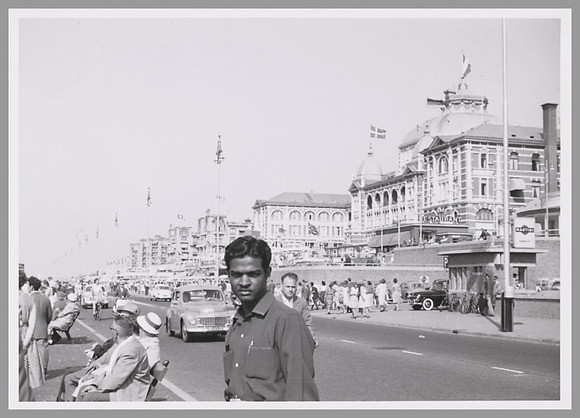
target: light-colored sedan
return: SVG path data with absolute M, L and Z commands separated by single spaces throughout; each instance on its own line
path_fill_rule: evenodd
M 225 335 L 231 324 L 235 308 L 227 303 L 219 286 L 191 284 L 179 287 L 173 290 L 170 307 L 166 314 L 166 330 L 171 337 L 177 332 L 181 334 L 182 339 L 186 342 L 190 341 L 194 335 L 210 334 L 219 335 Z
M 155 285 L 150 291 L 150 300 L 155 300 L 155 301 L 160 299 L 169 301 L 172 297 L 172 292 L 169 286 L 168 285 L 158 284 L 160 285 Z

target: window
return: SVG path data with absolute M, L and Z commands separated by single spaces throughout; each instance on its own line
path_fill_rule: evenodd
M 406 190 L 405 186 L 403 186 L 400 191 L 401 196 L 401 200 L 404 202 L 405 200 Z
M 441 157 L 439 161 L 439 174 L 446 174 L 448 171 L 448 159 L 445 157 Z
M 372 209 L 373 201 L 371 196 L 368 196 L 367 201 L 367 209 Z
M 539 182 L 534 182 L 532 185 L 532 197 L 536 198 L 540 197 L 540 192 L 541 188 Z
M 392 202 L 393 204 L 397 204 L 398 202 L 398 194 L 396 190 L 393 190 L 392 193 Z
M 308 211 L 310 212 L 306 212 L 304 216 L 305 220 L 310 221 L 314 220 L 315 214 L 314 216 L 314 212 Z
M 389 195 L 387 191 L 385 191 L 383 195 L 383 200 L 384 206 L 388 206 L 389 202 Z
M 299 212 L 298 211 L 294 211 L 290 213 L 290 220 L 293 221 L 299 221 L 301 217 Z
M 484 208 L 482 208 L 477 212 L 476 217 L 477 220 L 493 220 L 493 213 L 490 209 Z
M 509 169 L 514 170 L 518 170 L 519 168 L 519 155 L 517 152 L 513 152 L 510 154 Z
M 343 214 L 338 212 L 332 215 L 332 221 L 335 222 L 342 222 L 344 218 Z
M 329 214 L 326 212 L 321 212 L 318 217 L 318 220 L 322 222 L 327 222 L 329 219 Z
M 540 155 L 536 153 L 535 152 L 532 156 L 532 171 L 540 171 Z
M 483 196 L 487 196 L 488 194 L 488 188 L 487 179 L 483 178 L 480 181 L 480 195 Z
M 375 207 L 377 207 L 377 208 L 381 206 L 381 197 L 379 193 L 378 192 L 375 196 L 375 203 L 376 203 Z
M 488 166 L 487 153 L 481 153 L 480 156 L 480 167 L 483 168 L 487 168 Z

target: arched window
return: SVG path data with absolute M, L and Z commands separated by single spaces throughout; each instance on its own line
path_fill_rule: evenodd
M 342 222 L 344 218 L 343 214 L 339 212 L 337 212 L 332 215 L 332 221 L 335 222 Z
M 372 209 L 372 207 L 373 201 L 372 196 L 369 195 L 367 199 L 367 209 Z
M 398 192 L 395 190 L 393 190 L 392 193 L 392 202 L 393 204 L 397 204 L 398 202 Z
M 532 156 L 532 171 L 540 171 L 540 156 L 538 153 L 534 153 Z
M 385 191 L 383 195 L 383 202 L 384 206 L 388 206 L 389 202 L 389 196 L 388 191 Z
M 329 218 L 329 214 L 326 212 L 321 212 L 318 216 L 318 220 L 321 222 L 328 222 Z
M 405 200 L 406 192 L 406 190 L 405 186 L 403 186 L 400 191 L 401 197 L 401 201 L 404 202 Z
M 381 206 L 381 198 L 380 193 L 376 193 L 375 198 L 375 207 L 377 207 L 377 208 Z
M 493 220 L 493 213 L 490 209 L 484 208 L 482 208 L 477 212 L 476 217 L 477 220 Z
M 445 157 L 441 157 L 439 160 L 439 174 L 444 174 L 448 173 L 448 159 Z
M 313 221 L 315 219 L 315 215 L 314 212 L 310 211 L 309 211 L 304 214 L 304 220 L 309 221 Z
M 518 170 L 519 168 L 519 155 L 517 152 L 513 152 L 510 154 L 509 169 L 514 170 Z
M 292 211 L 290 214 L 290 220 L 293 221 L 300 221 L 301 219 L 301 215 L 299 211 Z
M 278 221 L 283 220 L 283 212 L 279 210 L 276 210 L 272 212 L 272 219 Z

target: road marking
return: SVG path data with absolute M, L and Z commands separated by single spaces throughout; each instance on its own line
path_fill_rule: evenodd
M 504 371 L 516 373 L 521 374 L 525 373 L 522 371 L 514 370 L 505 368 L 497 367 L 492 367 L 492 369 L 494 369 Z
M 164 379 L 158 383 L 164 386 L 169 390 L 182 399 L 182 400 L 192 402 L 197 402 L 198 400 L 191 396 L 171 382 L 167 379 Z M 77 319 L 78 324 L 79 323 L 96 336 L 103 341 L 108 340 L 106 338 L 80 319 Z
M 401 351 L 404 353 L 410 354 L 414 355 L 421 356 L 424 354 L 415 352 L 404 350 Z
M 357 343 L 349 340 L 347 340 L 339 339 L 339 341 L 352 344 L 356 344 Z

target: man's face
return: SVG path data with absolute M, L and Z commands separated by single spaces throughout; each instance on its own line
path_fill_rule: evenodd
M 269 266 L 266 271 L 262 267 L 262 259 L 247 256 L 243 258 L 236 258 L 231 260 L 228 274 L 233 293 L 237 296 L 246 312 L 250 312 L 267 292 L 267 281 L 272 270 Z
M 119 334 L 117 325 L 114 323 L 112 323 L 110 329 L 112 334 L 112 338 L 114 343 L 118 343 L 119 339 Z
M 282 283 L 282 292 L 285 297 L 289 300 L 296 294 L 297 289 L 296 280 L 292 279 L 293 278 L 285 277 Z

